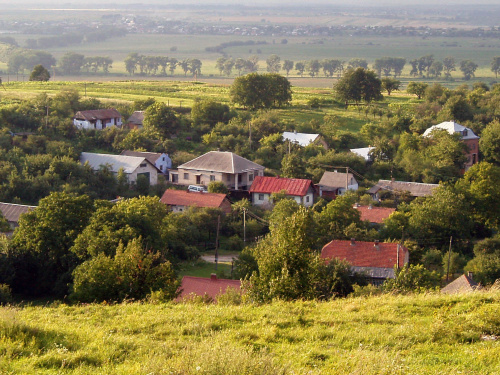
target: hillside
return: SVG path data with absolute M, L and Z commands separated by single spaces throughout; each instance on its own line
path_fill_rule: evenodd
M 260 306 L 251 305 L 155 304 L 86 305 L 74 306 L 54 304 L 47 306 L 3 307 L 0 311 L 1 352 L 0 369 L 2 373 L 53 374 L 57 373 L 80 374 L 375 374 L 495 374 L 500 372 L 500 347 L 496 337 L 500 334 L 500 292 L 490 292 L 464 296 L 443 296 L 439 295 L 399 296 L 384 295 L 377 297 L 341 299 L 326 303 L 312 302 L 281 302 Z

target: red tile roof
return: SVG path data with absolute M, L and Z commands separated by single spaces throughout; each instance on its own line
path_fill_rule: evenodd
M 348 261 L 352 266 L 359 267 L 393 268 L 396 265 L 398 257 L 397 255 L 398 243 L 378 243 L 378 248 L 374 242 L 353 241 L 355 242 L 342 240 L 334 240 L 323 247 L 321 254 L 321 258 L 326 259 L 332 259 L 336 258 Z M 404 246 L 399 246 L 399 267 L 403 267 L 408 257 L 408 251 Z
M 237 290 L 241 290 L 241 280 L 219 279 L 213 274 L 212 277 L 208 278 L 189 276 L 184 276 L 182 280 L 180 289 L 181 293 L 177 299 L 177 300 L 181 300 L 191 294 L 202 296 L 206 295 L 215 300 L 217 296 L 226 292 L 227 288 L 233 288 Z
M 167 189 L 160 200 L 163 203 L 167 205 L 190 206 L 206 207 L 221 208 L 227 207 L 229 203 L 227 199 L 225 194 L 212 193 L 196 192 L 191 192 L 183 190 L 179 190 Z M 226 204 L 223 203 L 226 201 Z
M 253 182 L 249 191 L 251 193 L 277 193 L 282 190 L 286 190 L 288 195 L 297 196 L 305 196 L 308 190 L 312 185 L 312 180 L 274 177 L 256 176 Z
M 360 205 L 354 207 L 360 212 L 361 216 L 361 220 L 365 221 L 366 220 L 372 223 L 376 223 L 380 224 L 394 212 L 395 212 L 395 208 L 382 207 L 364 206 L 358 206 Z

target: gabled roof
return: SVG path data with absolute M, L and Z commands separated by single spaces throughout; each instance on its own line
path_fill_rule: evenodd
M 379 182 L 367 191 L 370 194 L 376 194 L 378 191 L 383 190 L 399 192 L 409 192 L 411 196 L 417 197 L 426 196 L 432 195 L 434 189 L 438 187 L 438 184 L 432 184 L 411 182 L 399 181 L 383 180 L 379 180 Z
M 206 278 L 190 276 L 184 276 L 182 280 L 180 289 L 181 293 L 177 299 L 182 301 L 182 298 L 187 297 L 191 294 L 202 296 L 206 295 L 216 300 L 217 296 L 226 292 L 227 288 L 233 288 L 237 290 L 241 290 L 241 280 L 219 279 L 214 275 L 210 278 Z
M 277 193 L 282 190 L 286 190 L 288 195 L 297 196 L 305 196 L 307 192 L 312 185 L 312 181 L 305 179 L 300 179 L 286 178 L 274 177 L 256 176 L 250 188 L 249 193 Z
M 92 110 L 78 111 L 75 115 L 75 119 L 80 119 L 89 121 L 93 121 L 107 119 L 116 118 L 120 118 L 121 114 L 115 109 L 99 109 L 97 110 Z
M 327 187 L 332 188 L 346 188 L 346 173 L 338 172 L 331 172 L 325 171 L 318 185 Z M 355 179 L 352 173 L 347 173 L 347 179 L 348 185 L 351 185 L 351 178 Z
M 462 275 L 453 281 L 443 288 L 441 290 L 442 293 L 450 294 L 457 293 L 464 293 L 471 292 L 477 289 L 480 286 L 472 280 L 472 278 L 465 275 Z
M 376 147 L 366 147 L 364 148 L 356 148 L 350 149 L 351 152 L 357 154 L 357 155 L 362 157 L 367 161 L 371 160 L 370 159 L 370 154 L 369 156 L 370 151 L 374 149 Z
M 22 205 L 18 204 L 4 203 L 0 203 L 0 211 L 4 217 L 8 222 L 13 222 L 17 223 L 21 215 L 25 213 L 33 211 L 37 206 Z
M 261 170 L 266 169 L 260 165 L 242 157 L 231 152 L 211 151 L 179 166 L 178 169 L 189 169 L 209 171 L 234 174 L 235 173 L 240 173 L 255 170 Z
M 167 205 L 186 206 L 208 207 L 219 208 L 223 205 L 223 202 L 227 199 L 225 194 L 212 193 L 196 192 L 191 192 L 183 190 L 179 190 L 167 189 L 164 193 L 160 200 L 163 203 Z
M 141 125 L 143 124 L 144 116 L 144 111 L 134 111 L 131 116 L 128 118 L 127 123 L 131 123 L 137 125 Z
M 366 220 L 372 223 L 380 224 L 394 212 L 395 212 L 395 208 L 384 207 L 366 206 L 355 205 L 354 207 L 360 212 L 361 216 L 361 220 L 365 221 Z
M 323 247 L 321 254 L 321 258 L 326 259 L 332 259 L 336 258 L 348 261 L 353 267 L 358 267 L 392 268 L 397 264 L 398 256 L 398 248 L 399 250 L 399 267 L 403 267 L 407 256 L 408 250 L 404 247 L 396 243 L 386 243 L 380 242 L 377 244 L 373 242 L 334 240 Z
M 150 163 L 155 164 L 156 162 L 162 155 L 161 153 L 143 152 L 135 151 L 125 150 L 123 151 L 122 151 L 120 155 L 125 156 L 142 157 L 147 159 Z
M 316 140 L 320 135 L 318 134 L 296 133 L 298 132 L 284 132 L 283 135 L 283 140 L 286 141 L 291 141 L 289 142 L 295 143 L 303 147 L 307 146 L 310 144 L 315 142 Z
M 427 137 L 431 135 L 432 131 L 438 129 L 446 130 L 449 134 L 460 133 L 462 139 L 475 139 L 479 138 L 471 129 L 463 126 L 453 121 L 443 122 L 439 124 L 431 126 L 422 134 Z
M 150 164 L 155 168 L 156 168 L 154 164 L 150 162 L 144 157 L 125 156 L 119 155 L 102 154 L 94 153 L 82 152 L 80 158 L 80 162 L 84 165 L 87 161 L 93 170 L 99 170 L 101 166 L 109 165 L 112 172 L 117 173 L 123 167 L 124 172 L 128 174 L 133 173 L 140 165 L 142 163 L 146 162 Z

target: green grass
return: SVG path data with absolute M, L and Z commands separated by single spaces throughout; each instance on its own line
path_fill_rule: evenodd
M 0 309 L 0 373 L 12 374 L 214 374 L 441 374 L 496 374 L 500 372 L 500 346 L 497 340 L 481 340 L 483 334 L 500 335 L 500 296 L 498 292 L 458 296 L 425 295 L 413 296 L 389 296 L 336 300 L 332 302 L 277 302 L 261 306 L 247 304 L 236 306 L 190 304 L 148 304 L 92 305 L 72 306 L 55 304 L 46 306 L 4 307 Z
M 215 263 L 206 262 L 202 260 L 195 261 L 185 262 L 180 265 L 179 274 L 180 277 L 185 276 L 210 277 L 211 273 L 216 273 L 219 278 L 230 278 L 231 272 L 231 264 L 219 262 L 215 270 Z

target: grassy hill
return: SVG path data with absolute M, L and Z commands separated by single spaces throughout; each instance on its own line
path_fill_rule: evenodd
M 46 306 L 2 307 L 0 311 L 0 373 L 53 374 L 279 374 L 495 374 L 500 373 L 500 346 L 497 339 L 500 334 L 500 292 L 489 292 L 463 296 L 443 296 L 439 295 L 397 296 L 385 295 L 376 297 L 341 299 L 330 302 L 281 302 L 260 306 L 249 304 L 244 305 L 162 304 L 131 303 L 116 305 L 90 305 L 74 306 L 55 304 Z

